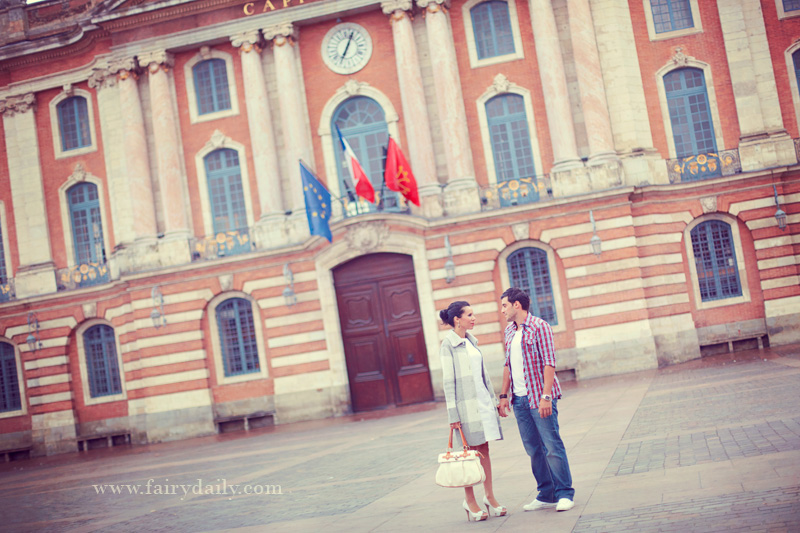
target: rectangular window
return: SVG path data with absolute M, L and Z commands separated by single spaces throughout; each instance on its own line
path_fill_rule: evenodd
M 656 33 L 664 33 L 688 28 L 692 28 L 694 24 L 689 0 L 651 0 L 651 4 L 653 21 Z
M 800 0 L 783 0 L 783 7 L 785 12 L 800 10 Z

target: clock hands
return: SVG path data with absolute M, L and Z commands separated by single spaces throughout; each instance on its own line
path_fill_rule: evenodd
M 344 61 L 347 57 L 347 52 L 352 41 L 355 31 L 351 31 L 351 32 L 344 50 L 341 57 L 342 61 Z

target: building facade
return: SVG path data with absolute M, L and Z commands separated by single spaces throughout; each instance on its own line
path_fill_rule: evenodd
M 33 4 L 1 0 L 0 15 L 0 451 L 11 459 L 125 442 L 146 443 L 210 434 L 227 428 L 291 422 L 430 400 L 442 394 L 437 311 L 456 298 L 470 301 L 480 321 L 474 330 L 495 378 L 502 374 L 504 320 L 497 303 L 505 287 L 519 285 L 532 294 L 532 311 L 553 324 L 563 379 L 582 379 L 653 368 L 721 351 L 800 342 L 800 2 L 793 0 L 260 0 L 48 0 Z M 332 194 L 332 242 L 309 234 L 298 160 L 315 170 Z M 419 208 L 382 186 L 383 150 L 391 135 L 410 161 L 419 189 Z M 355 198 L 336 132 L 337 126 L 353 147 L 379 195 L 375 206 Z

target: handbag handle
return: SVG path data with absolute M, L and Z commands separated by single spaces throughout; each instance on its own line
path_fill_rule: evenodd
M 449 432 L 448 444 L 447 449 L 447 457 L 449 457 L 452 451 L 453 447 L 453 435 L 456 428 L 451 428 Z M 461 439 L 462 440 L 464 455 L 469 448 L 467 444 L 461 427 L 457 428 L 460 433 Z

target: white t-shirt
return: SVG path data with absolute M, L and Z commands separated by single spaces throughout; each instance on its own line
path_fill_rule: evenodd
M 514 395 L 521 396 L 527 396 L 527 389 L 525 381 L 523 363 L 523 356 L 521 344 L 522 340 L 522 328 L 518 327 L 511 344 L 510 357 L 510 368 L 512 379 L 512 390 Z

